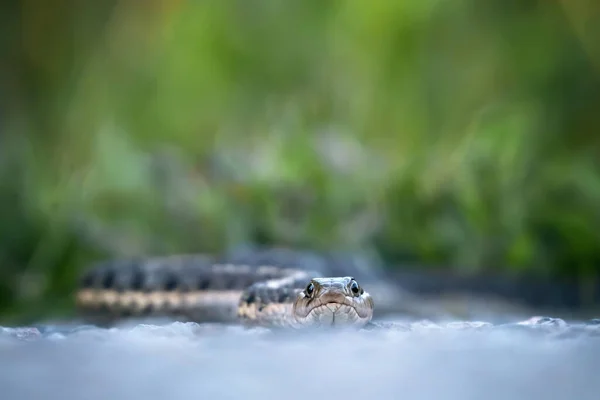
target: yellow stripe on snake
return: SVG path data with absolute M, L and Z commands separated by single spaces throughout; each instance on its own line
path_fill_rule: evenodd
M 101 263 L 85 273 L 76 296 L 78 307 L 85 315 L 105 318 L 111 320 L 128 317 L 166 316 L 200 322 L 208 321 L 239 322 L 247 326 L 278 327 L 287 328 L 326 327 L 362 328 L 372 320 L 374 303 L 371 297 L 352 276 L 324 277 L 321 272 L 278 266 L 258 266 L 228 263 L 216 263 L 202 256 L 189 255 L 151 258 L 135 260 L 118 260 Z

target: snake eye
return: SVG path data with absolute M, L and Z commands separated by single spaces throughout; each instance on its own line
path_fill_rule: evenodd
M 305 292 L 309 297 L 312 296 L 312 295 L 314 291 L 314 285 L 311 281 L 311 283 L 309 283 L 305 290 Z
M 355 280 L 353 280 L 350 285 L 350 289 L 352 293 L 356 296 L 360 295 L 363 291 Z

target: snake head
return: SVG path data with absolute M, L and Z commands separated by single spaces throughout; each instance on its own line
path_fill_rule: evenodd
M 310 280 L 303 291 L 299 295 L 293 305 L 293 314 L 297 323 L 302 326 L 354 327 L 361 328 L 371 320 L 374 306 L 372 298 L 359 284 L 352 276 L 342 277 L 316 278 Z

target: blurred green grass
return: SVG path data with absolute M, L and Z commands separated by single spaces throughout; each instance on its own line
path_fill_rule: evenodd
M 286 3 L 263 1 L 120 1 L 100 2 L 63 0 L 51 6 L 32 1 L 14 1 L 2 7 L 3 40 L 8 62 L 0 72 L 6 93 L 1 104 L 0 171 L 0 317 L 20 318 L 62 313 L 70 309 L 69 293 L 81 268 L 90 260 L 111 256 L 221 250 L 244 243 L 274 244 L 315 249 L 353 249 L 380 254 L 387 264 L 444 265 L 460 274 L 497 271 L 513 274 L 531 273 L 581 282 L 582 288 L 597 279 L 600 258 L 599 223 L 600 180 L 598 175 L 600 85 L 596 25 L 599 7 L 592 2 L 520 1 L 317 1 Z

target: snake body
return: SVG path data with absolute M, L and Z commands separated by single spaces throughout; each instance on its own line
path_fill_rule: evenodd
M 203 255 L 174 256 L 106 261 L 95 265 L 83 275 L 81 285 L 76 294 L 77 306 L 88 316 L 95 316 L 112 320 L 127 317 L 167 316 L 194 321 L 239 322 L 247 326 L 299 328 L 308 327 L 362 327 L 369 323 L 373 315 L 374 301 L 353 276 L 342 276 L 326 277 L 323 271 L 279 265 L 264 265 L 260 263 L 220 262 Z

